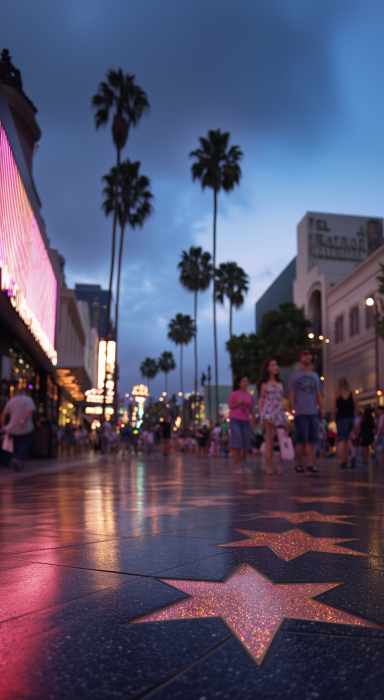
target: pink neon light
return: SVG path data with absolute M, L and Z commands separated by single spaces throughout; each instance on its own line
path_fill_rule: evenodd
M 57 283 L 46 248 L 26 193 L 5 132 L 0 122 L 0 267 L 6 265 L 11 276 L 11 288 L 17 284 L 30 308 L 50 342 L 54 347 L 56 308 Z

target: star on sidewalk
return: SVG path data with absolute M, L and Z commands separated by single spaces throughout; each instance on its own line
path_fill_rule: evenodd
M 319 502 L 323 502 L 348 504 L 348 503 L 360 500 L 362 497 L 360 496 L 352 495 L 348 497 L 337 496 L 321 497 L 316 496 L 314 497 L 300 497 L 294 496 L 295 500 L 304 503 Z
M 224 583 L 213 582 L 160 579 L 166 583 L 188 594 L 190 598 L 152 614 L 136 619 L 134 623 L 215 617 L 220 617 L 259 665 L 262 662 L 274 637 L 285 618 L 291 618 L 372 627 L 378 626 L 354 615 L 342 611 L 317 601 L 313 598 L 341 584 L 334 583 L 273 584 L 247 564 L 235 571 Z
M 254 518 L 283 518 L 294 524 L 298 524 L 306 522 L 321 522 L 341 524 L 355 524 L 342 519 L 351 517 L 350 516 L 344 515 L 339 516 L 333 515 L 327 515 L 321 514 L 315 511 L 290 512 L 274 511 L 267 511 L 267 514 L 259 514 Z
M 298 529 L 294 529 L 281 533 L 266 533 L 262 532 L 245 530 L 236 528 L 238 532 L 247 535 L 250 539 L 216 545 L 223 547 L 239 547 L 268 546 L 285 561 L 289 561 L 307 552 L 314 551 L 365 556 L 369 555 L 342 547 L 336 545 L 351 540 L 351 538 L 330 538 L 314 537 Z

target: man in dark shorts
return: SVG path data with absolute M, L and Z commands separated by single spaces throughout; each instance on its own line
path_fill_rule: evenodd
M 299 351 L 298 358 L 300 365 L 300 369 L 294 372 L 289 378 L 288 387 L 290 408 L 295 417 L 297 466 L 295 468 L 295 473 L 305 473 L 302 464 L 305 451 L 307 463 L 307 473 L 318 474 L 318 470 L 314 463 L 314 452 L 313 445 L 318 442 L 319 430 L 319 408 L 321 417 L 324 417 L 322 390 L 321 382 L 318 375 L 311 369 L 312 361 L 312 351 L 306 347 Z

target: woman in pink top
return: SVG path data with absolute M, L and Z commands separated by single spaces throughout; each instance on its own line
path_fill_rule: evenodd
M 242 473 L 243 469 L 240 466 L 240 455 L 243 463 L 245 463 L 247 453 L 251 446 L 251 426 L 250 421 L 252 421 L 252 429 L 255 429 L 254 404 L 253 396 L 247 390 L 249 383 L 247 377 L 243 376 L 236 376 L 234 383 L 234 389 L 229 398 L 228 405 L 231 412 L 230 416 L 231 444 L 234 462 L 234 469 L 235 473 Z M 245 472 L 250 473 L 249 468 L 244 467 Z

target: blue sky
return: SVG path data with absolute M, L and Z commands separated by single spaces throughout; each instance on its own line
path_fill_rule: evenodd
M 90 101 L 107 69 L 120 67 L 133 74 L 148 96 L 152 110 L 131 133 L 123 156 L 142 161 L 142 171 L 151 179 L 155 212 L 142 230 L 126 236 L 120 317 L 121 392 L 127 392 L 140 380 L 138 368 L 145 356 L 156 357 L 164 350 L 174 349 L 167 337 L 167 322 L 178 312 L 193 314 L 193 297 L 180 287 L 176 268 L 181 251 L 197 244 L 212 252 L 212 194 L 191 181 L 189 152 L 198 146 L 198 137 L 217 127 L 231 132 L 231 143 L 240 145 L 244 153 L 241 184 L 233 193 L 219 195 L 218 262 L 234 260 L 251 276 L 251 286 L 245 305 L 234 317 L 234 333 L 254 331 L 254 303 L 296 253 L 296 225 L 307 210 L 383 217 L 384 157 L 383 40 L 384 4 L 376 0 L 264 0 L 80 0 L 70 0 L 60 5 L 49 0 L 3 0 L 0 30 L 0 48 L 9 48 L 14 64 L 21 70 L 24 90 L 38 108 L 37 118 L 43 134 L 34 163 L 34 174 L 51 243 L 65 255 L 67 286 L 80 282 L 107 284 L 112 223 L 101 212 L 101 178 L 116 162 L 109 128 L 95 132 Z M 199 298 L 199 376 L 213 360 L 212 303 L 210 291 Z M 230 382 L 229 360 L 224 346 L 228 336 L 228 307 L 218 308 L 219 378 L 222 384 Z M 185 350 L 185 391 L 193 387 L 193 345 Z M 179 391 L 178 370 L 170 376 L 170 391 Z M 162 376 L 153 381 L 154 396 L 164 388 Z

